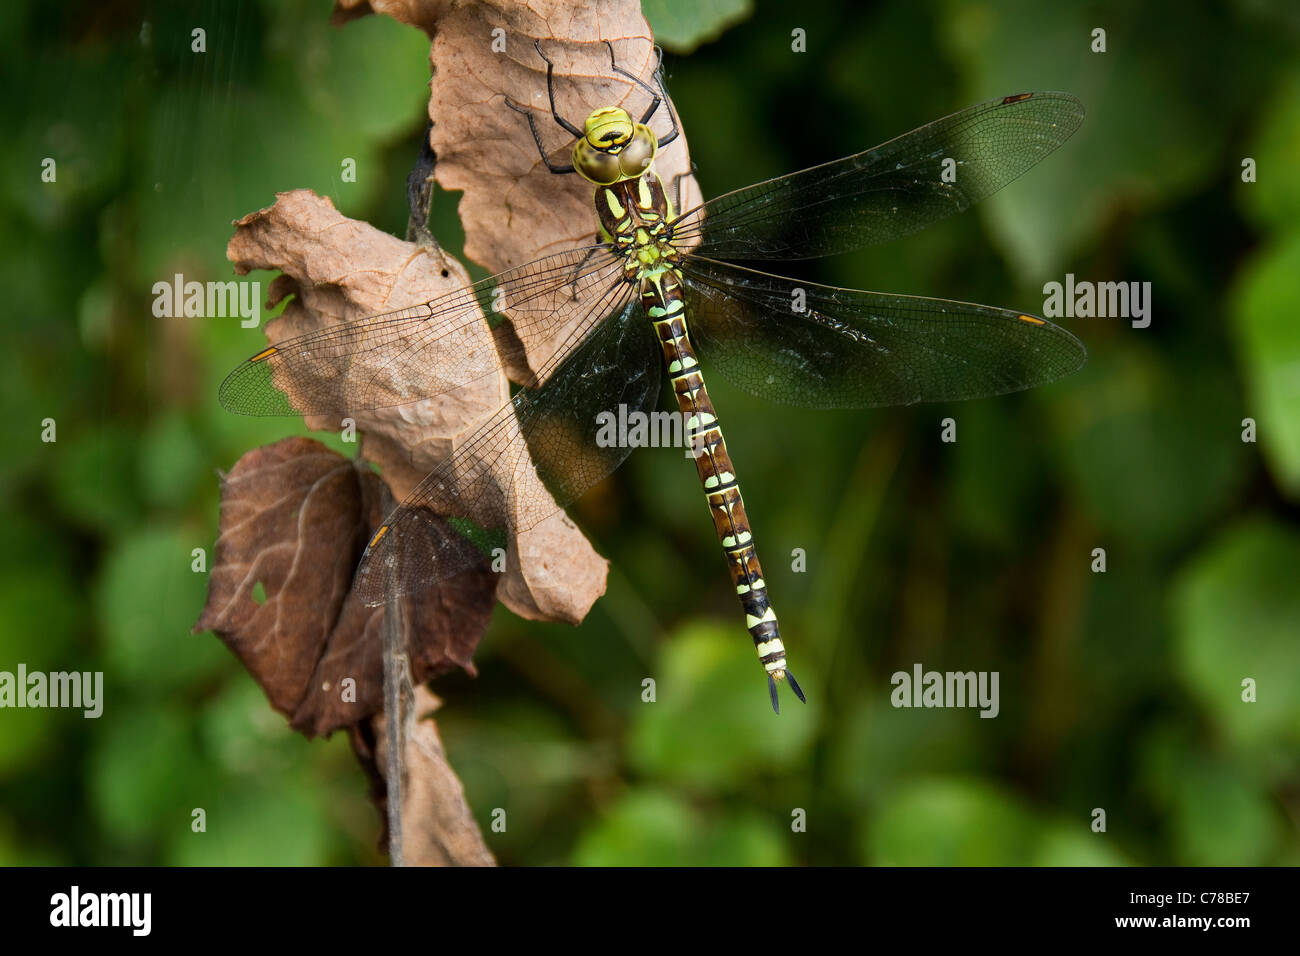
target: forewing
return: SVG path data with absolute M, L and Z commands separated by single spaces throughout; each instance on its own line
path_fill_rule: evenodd
M 219 400 L 229 410 L 252 415 L 318 415 L 338 417 L 359 412 L 402 405 L 434 397 L 497 373 L 502 366 L 527 366 L 525 350 L 547 356 L 576 330 L 580 337 L 605 315 L 599 307 L 609 287 L 621 283 L 621 264 L 606 245 L 596 245 L 549 256 L 415 306 L 308 333 L 267 348 L 238 366 L 222 383 Z M 497 313 L 511 320 L 514 336 L 494 335 L 484 317 Z
M 697 238 L 701 239 L 693 253 L 718 260 L 802 259 L 843 252 L 899 238 L 964 209 L 1012 181 L 1067 140 L 1083 121 L 1084 109 L 1077 97 L 1061 92 L 1035 92 L 1006 97 L 962 110 L 864 152 L 724 194 L 682 215 L 674 226 L 675 234 L 687 247 Z
M 412 593 L 460 572 L 483 556 L 472 541 L 499 540 L 501 530 L 517 534 L 535 527 L 618 467 L 631 450 L 625 443 L 599 440 L 601 412 L 617 414 L 621 403 L 630 411 L 648 411 L 659 397 L 660 359 L 652 327 L 633 297 L 633 286 L 621 282 L 607 291 L 604 313 L 611 315 L 579 345 L 550 364 L 540 389 L 522 389 L 445 462 L 421 482 L 387 520 L 363 556 L 355 581 L 366 604 L 381 604 L 388 593 Z M 433 520 L 434 514 L 448 516 L 448 524 Z
M 1084 346 L 1068 332 L 1040 318 L 1005 309 L 953 301 L 834 288 L 798 281 L 689 255 L 684 263 L 688 323 L 693 341 L 708 365 L 748 393 L 779 403 L 812 408 L 857 408 L 976 398 L 1004 394 L 1055 381 L 1079 369 L 1087 356 Z

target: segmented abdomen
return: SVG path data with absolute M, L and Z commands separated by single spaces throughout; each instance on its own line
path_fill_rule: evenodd
M 684 418 L 684 434 L 692 440 L 697 468 L 737 594 L 746 615 L 746 624 L 765 669 L 779 678 L 785 669 L 785 656 L 775 612 L 771 607 L 733 465 L 688 335 L 684 298 L 677 270 L 668 267 L 642 279 L 641 300 L 656 329 L 680 412 Z

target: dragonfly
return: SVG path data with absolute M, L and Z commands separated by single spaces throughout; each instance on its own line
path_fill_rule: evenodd
M 611 473 L 630 454 L 631 443 L 601 440 L 601 422 L 619 411 L 650 413 L 658 403 L 663 369 L 682 417 L 719 543 L 777 714 L 779 683 L 786 682 L 800 702 L 807 699 L 790 669 L 733 462 L 705 383 L 704 367 L 760 399 L 807 408 L 872 408 L 1003 395 L 1058 380 L 1083 366 L 1087 351 L 1074 335 L 1042 318 L 1013 309 L 921 297 L 829 287 L 757 270 L 759 264 L 831 255 L 898 239 L 963 210 L 1012 181 L 1065 142 L 1084 120 L 1083 103 L 1064 92 L 1023 92 L 971 106 L 870 149 L 721 195 L 684 212 L 676 210 L 653 163 L 681 132 L 669 106 L 670 131 L 659 137 L 649 124 L 668 97 L 659 63 L 649 83 L 619 66 L 609 42 L 610 68 L 651 98 L 639 119 L 620 106 L 597 107 L 579 127 L 556 109 L 554 66 L 539 43 L 553 120 L 573 141 L 564 162 L 547 153 L 534 111 L 506 98 L 505 105 L 524 115 L 544 165 L 555 175 L 576 174 L 591 184 L 598 231 L 593 244 L 550 255 L 415 306 L 308 333 L 264 349 L 235 369 L 219 388 L 222 405 L 238 413 L 340 416 L 432 398 L 521 364 L 526 340 L 552 357 L 398 506 L 373 534 L 353 580 L 367 606 L 424 589 L 484 559 L 482 534 L 519 534 L 534 528 Z M 514 337 L 483 335 L 488 302 L 515 331 Z

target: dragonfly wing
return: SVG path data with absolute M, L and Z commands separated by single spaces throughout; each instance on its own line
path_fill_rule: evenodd
M 784 404 L 815 408 L 857 408 L 976 398 L 1004 394 L 1051 382 L 1078 370 L 1084 362 L 1087 350 L 1072 334 L 1040 318 L 1005 309 L 953 301 L 834 288 L 758 272 L 729 264 L 687 255 L 683 267 L 689 329 L 701 355 L 730 382 L 756 396 Z
M 1033 92 L 996 100 L 962 110 L 864 152 L 724 194 L 682 215 L 674 225 L 674 235 L 687 246 L 699 237 L 694 253 L 708 258 L 735 260 L 803 259 L 843 252 L 899 238 L 964 209 L 1012 181 L 1067 140 L 1082 123 L 1085 108 L 1075 96 L 1058 92 Z
M 366 604 L 380 604 L 389 593 L 412 593 L 463 570 L 484 556 L 470 541 L 501 541 L 500 532 L 520 533 L 529 530 L 578 497 L 621 464 L 631 450 L 625 442 L 603 440 L 601 412 L 618 414 L 620 403 L 630 411 L 647 411 L 658 400 L 661 362 L 653 329 L 626 282 L 609 288 L 603 303 L 605 314 L 614 313 L 566 355 L 563 349 L 545 371 L 541 387 L 521 389 L 455 453 L 422 481 L 385 522 L 365 552 L 355 582 Z M 451 519 L 445 524 L 434 520 L 434 514 Z
M 553 344 L 575 330 L 586 331 L 606 315 L 593 306 L 621 276 L 622 264 L 606 246 L 600 244 L 545 257 L 418 305 L 318 330 L 269 347 L 238 366 L 220 386 L 220 401 L 228 410 L 253 415 L 308 415 L 341 416 L 428 399 L 497 373 L 504 364 L 525 363 L 524 347 L 547 353 Z M 483 316 L 499 313 L 511 320 L 515 337 L 495 336 Z

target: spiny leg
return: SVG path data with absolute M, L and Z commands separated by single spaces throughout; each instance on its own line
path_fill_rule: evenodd
M 633 81 L 633 83 L 650 93 L 653 98 L 649 107 L 639 121 L 643 124 L 648 122 L 661 103 L 661 98 L 654 88 L 648 85 L 636 75 L 617 65 L 614 51 L 611 41 L 605 40 L 605 44 L 610 53 L 611 69 L 615 72 Z M 659 59 L 655 69 L 658 70 L 662 57 L 662 51 L 657 45 L 655 49 Z
M 570 280 L 567 284 L 572 290 L 571 301 L 577 302 L 579 297 L 578 294 L 577 283 L 589 259 L 598 251 L 598 247 L 591 247 L 584 255 L 571 274 Z
M 527 120 L 540 156 L 550 172 L 557 174 L 562 174 L 575 172 L 573 165 L 554 165 L 547 154 L 531 110 L 516 104 L 507 96 L 506 103 L 511 109 L 524 115 Z
M 553 79 L 554 64 L 543 52 L 540 43 L 540 39 L 535 39 L 535 47 L 538 53 L 547 64 L 547 86 L 552 115 L 555 120 L 559 125 L 576 138 L 583 138 L 584 132 L 560 116 L 557 109 L 555 101 Z
M 676 215 L 680 217 L 685 211 L 683 208 L 681 182 L 685 178 L 694 176 L 694 170 L 690 170 L 685 172 L 679 173 L 672 178 L 672 188 L 674 192 L 674 210 Z
M 612 44 L 609 40 L 605 40 L 611 59 L 611 70 L 630 79 L 638 86 L 650 93 L 654 99 L 638 122 L 646 124 L 667 97 L 662 78 L 662 49 L 656 45 L 655 50 L 657 58 L 654 72 L 659 88 L 659 93 L 634 74 L 617 65 Z M 671 108 L 668 111 L 672 128 L 669 134 L 658 141 L 657 145 L 660 149 L 675 140 L 680 133 L 675 116 Z
M 671 132 L 663 138 L 658 140 L 657 148 L 663 148 L 679 136 L 680 130 L 673 110 L 670 105 L 668 112 L 671 126 Z M 662 50 L 656 46 L 659 58 L 654 74 L 657 83 L 664 100 L 668 100 L 662 73 Z

